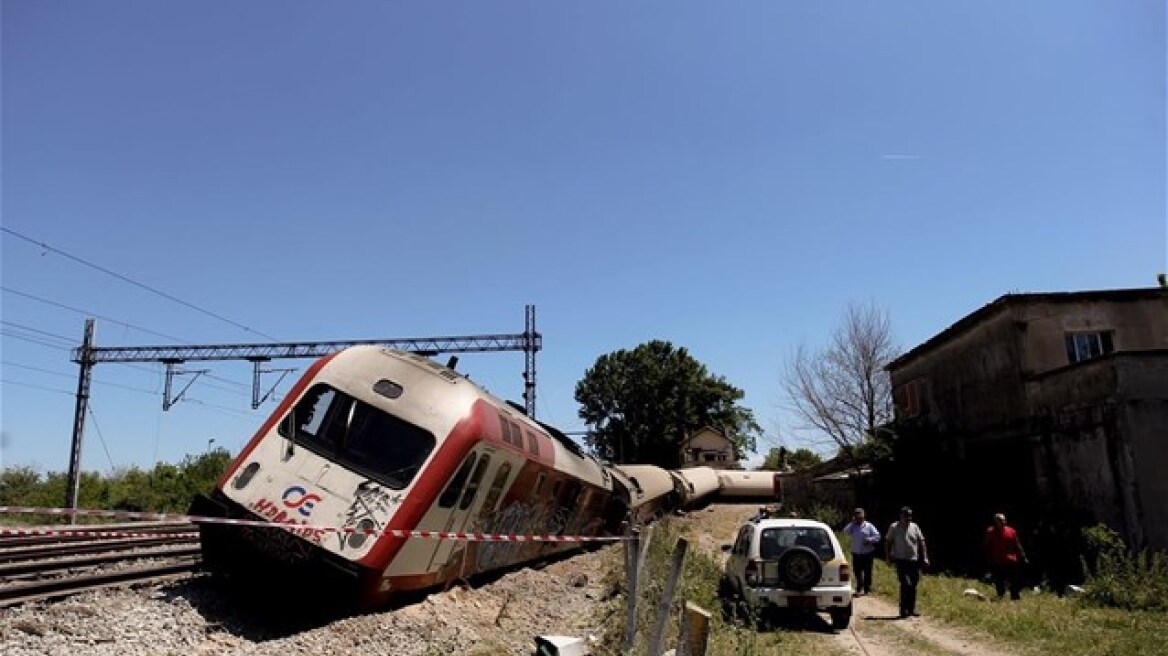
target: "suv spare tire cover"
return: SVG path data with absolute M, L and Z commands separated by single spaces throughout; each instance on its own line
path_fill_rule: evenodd
M 811 549 L 801 546 L 794 546 L 785 550 L 778 559 L 778 576 L 781 586 L 787 589 L 803 591 L 813 588 L 819 581 L 822 575 L 822 563 L 818 555 Z

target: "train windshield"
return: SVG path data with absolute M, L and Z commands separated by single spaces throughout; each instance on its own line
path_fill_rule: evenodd
M 427 431 L 348 395 L 330 386 L 321 384 L 311 388 L 279 425 L 278 432 L 295 443 L 371 478 L 393 489 L 401 489 L 409 485 L 435 446 L 435 437 Z

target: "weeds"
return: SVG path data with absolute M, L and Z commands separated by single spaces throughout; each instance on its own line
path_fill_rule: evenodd
M 1120 536 L 1104 524 L 1083 529 L 1085 551 L 1084 558 L 1087 577 L 1083 602 L 1089 605 L 1129 610 L 1168 611 L 1168 557 L 1162 552 L 1144 552 L 1131 554 Z

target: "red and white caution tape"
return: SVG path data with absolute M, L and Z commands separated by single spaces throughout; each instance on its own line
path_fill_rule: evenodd
M 17 514 L 100 517 L 124 520 L 139 520 L 184 522 L 265 528 L 281 528 L 301 533 L 306 531 L 377 536 L 384 535 L 399 538 L 415 538 L 483 542 L 567 542 L 574 543 L 620 541 L 628 538 L 620 536 L 572 536 L 541 534 L 502 534 L 470 532 L 425 531 L 393 529 L 365 529 L 348 526 L 322 526 L 289 522 L 280 523 L 257 520 L 247 520 L 215 517 L 129 511 L 115 511 L 107 510 L 0 506 L 0 514 Z M 25 534 L 48 535 L 84 535 L 95 534 L 107 536 L 112 534 L 82 529 L 28 529 L 0 528 L 0 534 L 16 535 Z M 156 536 L 161 534 L 140 534 Z

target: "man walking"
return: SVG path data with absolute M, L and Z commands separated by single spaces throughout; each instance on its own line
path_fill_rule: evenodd
M 900 619 L 920 615 L 916 611 L 917 588 L 919 583 L 922 567 L 928 567 L 929 563 L 925 539 L 919 526 L 912 521 L 912 509 L 907 506 L 900 508 L 899 519 L 890 526 L 885 541 L 886 559 L 895 566 L 899 583 L 899 591 Z
M 993 525 L 986 529 L 984 545 L 998 599 L 1003 599 L 1008 583 L 1011 600 L 1019 600 L 1022 586 L 1022 566 L 1028 561 L 1015 529 L 1007 525 L 1005 514 L 998 513 L 993 516 Z
M 844 527 L 843 532 L 851 538 L 852 561 L 856 579 L 856 596 L 863 596 L 871 592 L 873 562 L 877 548 L 881 541 L 881 537 L 877 528 L 870 522 L 866 521 L 864 508 L 855 508 L 851 522 Z

